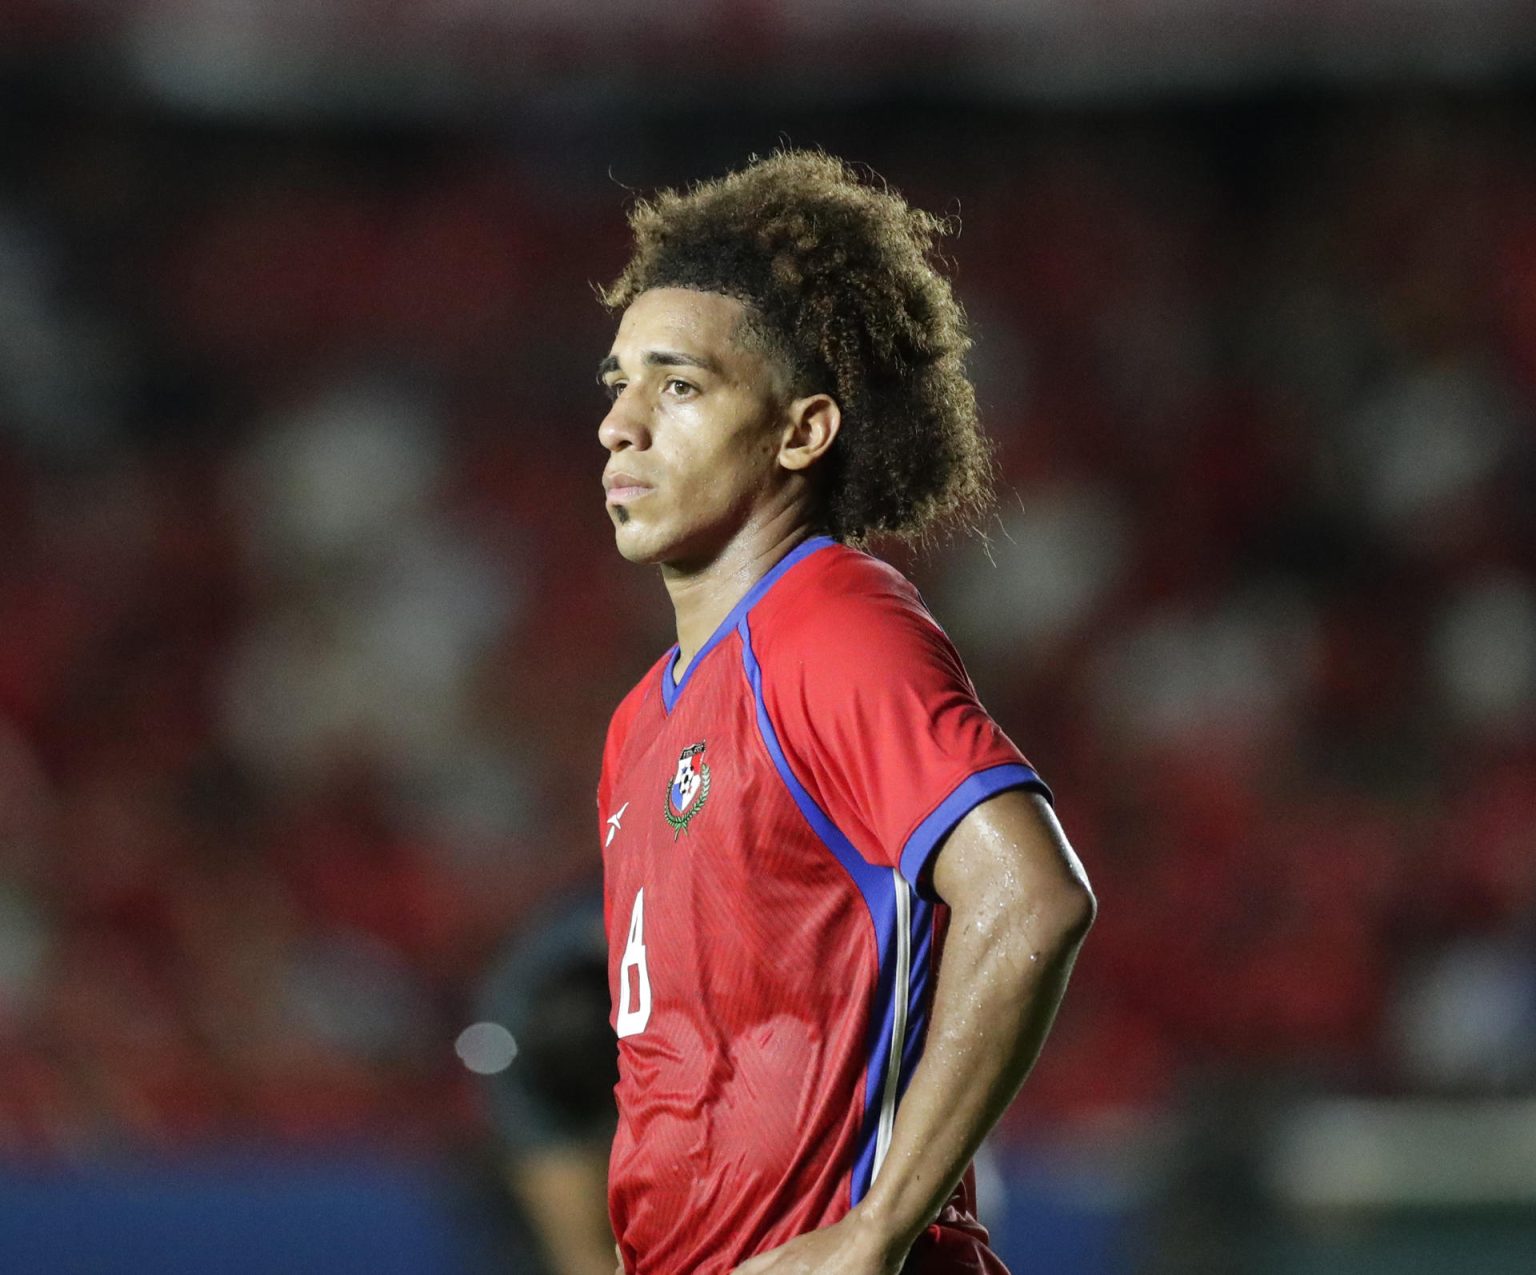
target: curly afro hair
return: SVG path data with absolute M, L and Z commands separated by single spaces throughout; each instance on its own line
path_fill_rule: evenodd
M 681 287 L 729 295 L 748 306 L 748 326 L 788 371 L 794 396 L 827 392 L 839 403 L 842 429 L 821 465 L 819 529 L 852 544 L 882 535 L 919 542 L 944 523 L 975 527 L 990 502 L 992 468 L 989 450 L 978 426 L 974 391 L 963 366 L 970 343 L 962 310 L 934 263 L 936 241 L 953 228 L 835 158 L 819 152 L 782 150 L 723 177 L 637 203 L 629 215 L 635 251 L 620 277 L 599 295 L 607 307 L 619 312 L 647 289 Z

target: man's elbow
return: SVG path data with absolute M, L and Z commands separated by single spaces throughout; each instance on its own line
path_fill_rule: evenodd
M 1096 919 L 1098 907 L 1096 896 L 1085 879 L 1078 878 L 1052 891 L 1050 899 L 1041 901 L 1036 915 L 1039 929 L 1049 942 L 1049 946 L 1058 951 L 1073 951 L 1081 944 Z

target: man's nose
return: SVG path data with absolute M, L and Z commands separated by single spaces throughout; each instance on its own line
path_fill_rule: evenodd
M 630 448 L 643 449 L 649 444 L 648 428 L 645 413 L 637 395 L 627 387 L 614 398 L 599 428 L 599 441 L 610 453 Z

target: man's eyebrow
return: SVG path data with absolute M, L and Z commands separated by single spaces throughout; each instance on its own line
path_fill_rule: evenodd
M 643 361 L 646 366 L 683 366 L 692 367 L 718 374 L 720 370 L 719 366 L 715 361 L 704 356 L 698 356 L 676 351 L 650 350 L 643 356 Z
M 662 350 L 647 350 L 642 358 L 642 363 L 649 367 L 670 367 L 677 366 L 694 367 L 719 375 L 720 366 L 712 359 L 678 351 Z M 610 354 L 601 361 L 596 375 L 600 381 L 621 368 L 617 356 Z

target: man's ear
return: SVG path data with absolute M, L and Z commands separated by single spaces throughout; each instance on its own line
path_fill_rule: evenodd
M 816 394 L 792 401 L 787 408 L 788 420 L 783 433 L 778 458 L 784 468 L 794 471 L 806 471 L 830 449 L 841 428 L 841 413 L 837 402 L 828 394 Z

